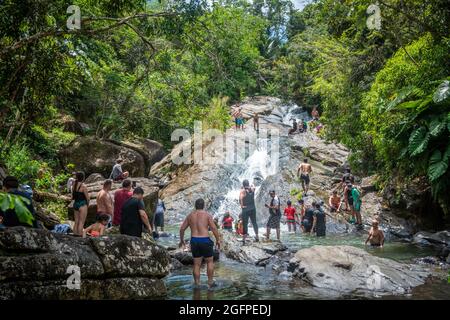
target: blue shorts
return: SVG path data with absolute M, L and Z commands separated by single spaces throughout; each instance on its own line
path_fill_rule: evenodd
M 214 253 L 214 244 L 212 240 L 208 237 L 191 237 L 190 245 L 193 258 L 208 258 L 213 257 Z

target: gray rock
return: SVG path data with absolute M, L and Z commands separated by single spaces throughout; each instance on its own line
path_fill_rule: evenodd
M 331 295 L 341 296 L 351 293 L 360 293 L 372 295 L 404 294 L 410 292 L 411 289 L 424 283 L 430 272 L 420 267 L 400 263 L 392 260 L 374 256 L 363 250 L 352 246 L 315 246 L 310 248 L 299 250 L 291 261 L 289 270 L 293 270 L 294 277 L 301 279 L 308 284 L 316 288 L 329 290 Z
M 449 247 L 450 245 L 450 231 L 446 230 L 445 231 L 441 231 L 439 232 L 433 233 L 422 231 L 415 234 L 413 238 L 413 243 L 423 245 L 427 245 L 441 247 Z
M 86 178 L 85 183 L 88 184 L 99 182 L 104 182 L 105 180 L 105 178 L 102 174 L 98 173 L 93 173 Z
M 160 297 L 165 295 L 166 291 L 164 282 L 160 279 L 169 273 L 170 258 L 166 250 L 153 242 L 138 238 L 119 235 L 109 236 L 98 238 L 82 238 L 52 233 L 48 231 L 21 227 L 15 227 L 0 231 L 0 299 L 130 299 Z M 81 290 L 68 290 L 66 283 L 70 275 L 68 271 L 71 266 L 79 267 L 81 278 Z

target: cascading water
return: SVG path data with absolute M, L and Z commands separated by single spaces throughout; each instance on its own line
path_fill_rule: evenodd
M 270 176 L 278 173 L 278 167 L 273 163 L 271 155 L 271 144 L 272 142 L 270 138 L 261 138 L 257 137 L 256 142 L 256 147 L 254 151 L 245 161 L 242 165 L 237 165 L 235 171 L 231 174 L 232 186 L 225 195 L 218 208 L 215 212 L 215 216 L 220 219 L 227 211 L 237 220 L 241 211 L 239 201 L 239 197 L 243 181 L 247 180 L 256 187 L 255 198 L 257 198 L 262 183 Z M 303 119 L 307 120 L 311 119 L 306 111 L 294 104 L 295 105 L 286 105 L 279 108 L 280 119 L 278 121 L 290 126 L 294 117 L 298 121 Z M 253 231 L 249 224 L 249 233 Z

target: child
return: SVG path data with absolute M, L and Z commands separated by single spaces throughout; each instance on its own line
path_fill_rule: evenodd
M 87 228 L 85 230 L 84 228 L 83 237 L 87 237 L 85 236 L 88 235 L 92 237 L 98 237 L 103 235 L 107 225 L 109 221 L 109 215 L 105 214 L 100 214 L 99 216 L 98 214 L 96 221 L 98 221 Z
M 239 218 L 235 225 L 236 233 L 239 235 L 244 235 L 243 228 L 242 215 L 239 215 Z
M 293 229 L 293 231 L 296 232 L 296 226 L 295 215 L 296 211 L 292 204 L 290 200 L 287 201 L 287 206 L 284 210 L 284 214 L 286 218 L 289 232 L 291 232 L 292 227 Z
M 379 229 L 379 225 L 378 221 L 374 219 L 372 222 L 372 228 L 370 229 L 368 237 L 365 242 L 365 246 L 369 242 L 372 247 L 378 247 L 382 248 L 384 244 L 384 233 Z
M 225 230 L 232 232 L 233 228 L 232 225 L 234 220 L 231 216 L 229 212 L 226 212 L 222 220 L 222 228 Z
M 330 196 L 329 200 L 330 212 L 336 212 L 336 213 L 340 212 L 341 203 L 341 199 L 336 190 L 334 190 L 332 195 Z

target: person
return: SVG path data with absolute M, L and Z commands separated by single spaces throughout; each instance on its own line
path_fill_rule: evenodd
M 254 130 L 258 132 L 259 132 L 259 114 L 257 113 L 255 113 L 253 119 Z
M 329 198 L 330 213 L 331 212 L 336 212 L 336 213 L 340 212 L 341 203 L 341 199 L 336 190 L 334 190 L 332 195 Z
M 374 247 L 378 247 L 382 248 L 385 240 L 383 231 L 379 229 L 379 223 L 375 218 L 372 222 L 372 228 L 370 229 L 368 237 L 365 242 L 365 246 L 370 241 L 370 245 Z
M 107 215 L 109 218 L 109 220 L 107 224 L 109 228 L 112 225 L 114 209 L 113 208 L 113 200 L 110 194 L 110 192 L 112 188 L 112 180 L 108 179 L 104 181 L 102 190 L 99 191 L 97 195 L 97 216 L 103 215 Z
M 136 187 L 133 191 L 132 197 L 126 201 L 123 205 L 121 210 L 121 214 L 120 233 L 126 235 L 138 237 L 142 237 L 142 232 L 144 226 L 151 235 L 152 233 L 152 229 L 149 220 L 148 216 L 145 210 L 145 206 L 143 201 L 144 195 L 144 190 L 140 187 Z
M 191 235 L 190 246 L 194 262 L 193 269 L 193 274 L 195 285 L 197 288 L 200 284 L 200 270 L 203 259 L 205 259 L 207 266 L 208 285 L 210 288 L 214 286 L 213 276 L 214 278 L 214 244 L 209 235 L 209 228 L 213 232 L 216 242 L 217 249 L 220 250 L 221 245 L 219 233 L 211 215 L 206 211 L 204 210 L 205 204 L 204 200 L 200 198 L 195 201 L 195 210 L 188 215 L 180 227 L 180 247 L 185 248 L 184 235 L 186 229 L 190 227 Z
M 113 167 L 109 179 L 111 179 L 114 181 L 121 181 L 128 178 L 129 176 L 129 172 L 127 171 L 123 172 L 122 165 L 123 161 L 122 159 L 118 159 L 117 158 L 116 163 Z
M 232 232 L 233 228 L 232 227 L 234 219 L 232 217 L 229 212 L 226 212 L 222 220 L 222 228 L 225 230 Z
M 314 212 L 316 207 L 316 203 L 317 202 L 313 201 L 311 206 L 306 208 L 305 213 L 302 220 L 302 231 L 305 233 L 310 233 L 313 225 L 313 220 Z
M 238 109 L 238 112 L 236 116 L 237 118 L 237 123 L 238 129 L 244 130 L 244 119 L 242 113 L 242 109 L 240 106 Z
M 279 241 L 280 239 L 280 222 L 281 216 L 280 205 L 280 201 L 274 190 L 271 190 L 269 193 L 271 200 L 270 204 L 265 204 L 265 208 L 269 208 L 269 216 L 268 221 L 266 227 L 267 228 L 266 233 L 266 240 L 269 240 L 270 236 L 270 233 L 271 229 L 276 229 L 277 240 Z
M 347 192 L 346 188 L 349 183 L 353 184 L 354 182 L 354 177 L 351 173 L 351 169 L 350 168 L 346 168 L 342 178 L 341 180 L 340 189 L 343 190 L 344 196 L 345 208 L 346 212 L 350 210 L 350 206 L 348 201 Z
M 242 214 L 240 214 L 238 220 L 235 224 L 235 228 L 237 235 L 242 235 L 242 236 L 244 235 L 243 224 L 242 218 Z
M 107 226 L 110 221 L 110 216 L 107 214 L 98 214 L 96 217 L 96 223 L 92 224 L 88 228 L 84 229 L 83 236 L 83 237 L 87 237 L 85 236 L 88 235 L 92 237 L 99 237 L 103 235 L 105 230 Z
M 115 226 L 119 226 L 121 222 L 121 213 L 122 207 L 125 202 L 132 197 L 132 191 L 131 193 L 132 185 L 131 180 L 127 179 L 125 179 L 122 183 L 122 188 L 114 192 L 114 204 L 113 225 Z
M 239 127 L 238 121 L 239 111 L 239 103 L 238 105 L 237 103 L 235 108 L 233 108 L 232 112 L 232 116 L 234 119 L 235 125 L 235 129 L 236 131 Z
M 295 233 L 296 231 L 296 212 L 295 207 L 292 206 L 292 203 L 289 199 L 287 202 L 287 206 L 284 210 L 284 215 L 285 215 L 288 226 L 288 230 L 290 233 L 292 228 Z
M 21 221 L 16 208 L 11 209 L 7 209 L 4 211 L 0 208 L 0 217 L 2 220 L 1 224 L 5 227 L 13 227 L 17 226 L 32 227 L 38 228 L 37 221 L 35 217 L 35 210 L 32 201 L 31 197 L 26 193 L 19 189 L 19 182 L 17 178 L 12 176 L 6 176 L 3 181 L 3 188 L 6 193 L 17 196 L 24 200 L 23 203 L 28 210 L 32 214 L 32 219 L 31 224 Z
M 253 185 L 251 187 L 248 180 L 243 180 L 243 186 L 241 190 L 239 199 L 242 210 L 243 234 L 244 232 L 243 239 L 243 243 L 245 244 L 246 237 L 248 236 L 248 223 L 249 219 L 251 220 L 255 234 L 255 241 L 257 242 L 259 241 L 258 228 L 256 217 L 255 194 L 255 189 Z
M 311 114 L 312 117 L 314 121 L 318 121 L 319 119 L 319 113 L 316 106 L 314 106 L 312 111 Z
M 73 185 L 76 180 L 76 172 L 72 172 L 72 174 L 70 178 L 68 179 L 67 184 L 67 193 L 72 193 L 72 189 Z
M 72 198 L 74 201 L 73 205 L 74 213 L 74 219 L 75 221 L 73 230 L 75 235 L 79 236 L 83 236 L 83 231 L 85 222 L 87 215 L 88 207 L 90 198 L 87 187 L 84 183 L 85 176 L 83 172 L 76 172 L 76 179 L 73 186 L 72 191 Z
M 359 228 L 363 227 L 362 226 L 362 219 L 361 214 L 360 212 L 362 203 L 360 191 L 354 186 L 352 186 L 351 188 L 350 186 L 351 193 L 351 197 L 353 201 L 352 212 L 352 216 L 356 218 L 356 223 Z
M 157 232 L 157 228 L 160 227 L 161 231 L 164 232 L 164 214 L 166 210 L 164 202 L 162 199 L 158 199 L 154 217 L 154 222 L 153 224 L 156 232 Z
M 297 175 L 301 178 L 302 188 L 305 194 L 307 194 L 308 190 L 309 190 L 310 178 L 309 176 L 312 171 L 312 166 L 308 163 L 308 159 L 305 158 L 303 163 L 300 164 L 297 171 Z
M 296 211 L 296 223 L 300 226 L 300 230 L 301 228 L 304 232 L 302 223 L 304 218 L 305 212 L 305 208 L 304 201 L 305 200 L 301 199 L 297 201 L 299 202 L 298 203 L 299 209 L 300 210 Z
M 313 222 L 311 230 L 311 234 L 315 233 L 317 237 L 321 237 L 326 235 L 326 216 L 325 212 L 321 209 L 321 205 L 318 203 L 316 203 L 315 209 L 313 212 Z
M 296 132 L 298 128 L 298 125 L 296 119 L 293 119 L 293 124 L 291 129 L 289 129 L 288 134 L 290 135 Z

